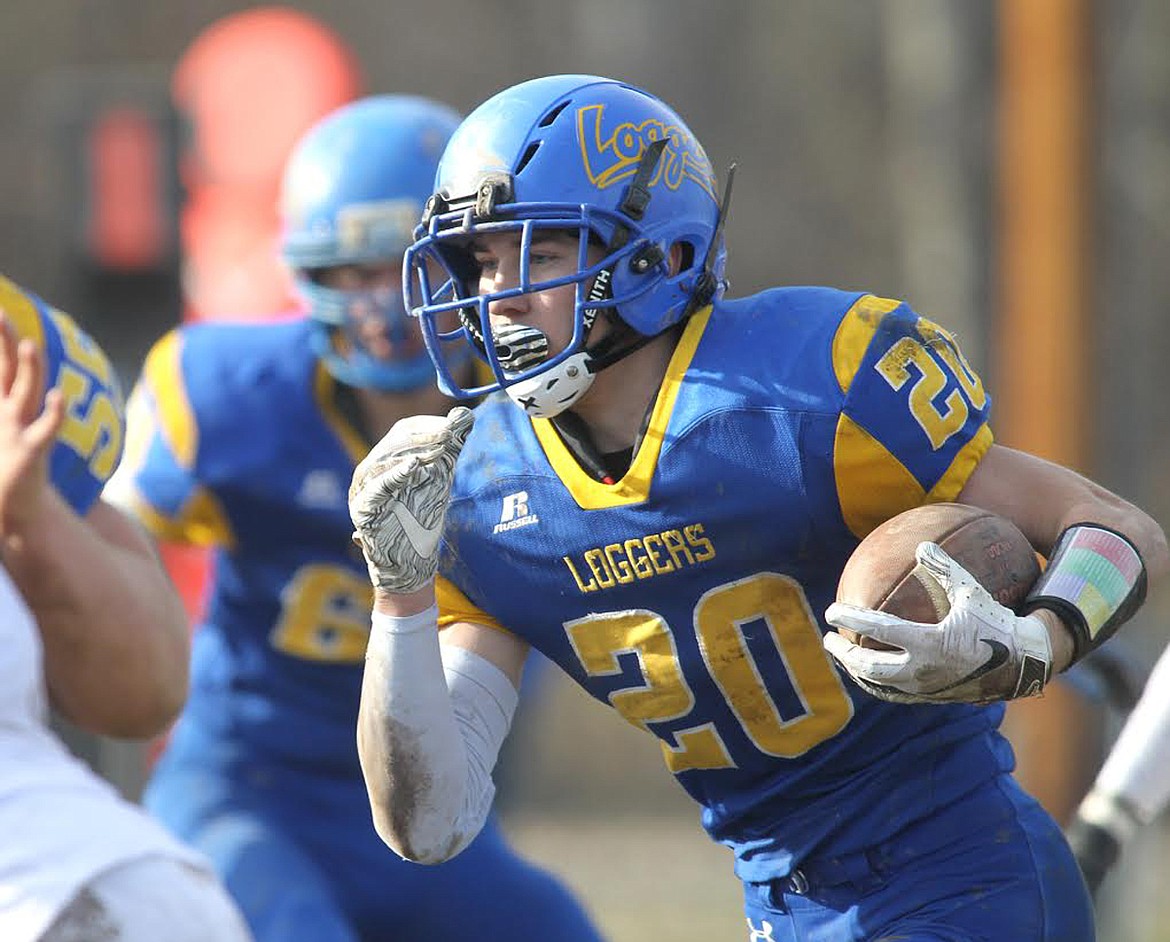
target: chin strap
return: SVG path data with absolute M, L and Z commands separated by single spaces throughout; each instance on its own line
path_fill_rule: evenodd
M 712 302 L 720 286 L 720 280 L 714 270 L 714 264 L 729 213 L 736 163 L 729 166 L 716 226 L 693 291 L 680 320 L 685 321 L 696 312 Z M 593 348 L 585 348 L 590 355 L 588 366 L 591 372 L 596 373 L 628 356 L 662 334 L 647 336 L 637 333 L 622 320 L 619 313 L 610 308 L 616 316 L 609 317 L 612 327 L 611 332 Z M 657 245 L 652 245 L 653 254 L 646 250 L 632 257 L 630 264 L 641 271 L 646 271 L 663 260 L 662 252 Z M 633 215 L 626 207 L 638 183 L 637 174 L 623 201 L 623 210 L 629 215 Z M 644 200 L 636 218 L 640 218 L 651 196 L 646 188 Z M 658 140 L 653 146 L 666 143 Z
M 714 261 L 722 238 L 729 213 L 734 177 L 737 165 L 733 163 L 729 166 L 716 226 L 703 263 L 703 268 L 682 319 L 684 320 L 711 302 L 720 286 L 720 281 L 714 270 Z
M 590 372 L 595 374 L 635 351 L 651 339 L 640 335 L 614 314 L 614 308 L 593 306 L 612 299 L 613 268 L 607 268 L 598 273 L 583 308 L 584 343 L 583 350 L 587 355 L 586 365 Z M 668 142 L 665 137 L 650 143 L 644 150 L 633 178 L 626 188 L 618 208 L 621 214 L 635 221 L 641 221 L 652 197 L 649 187 Z M 655 244 L 631 257 L 630 264 L 643 273 L 663 260 L 662 250 Z M 605 311 L 611 326 L 611 332 L 592 348 L 587 344 L 588 337 L 599 311 Z M 619 222 L 615 227 L 606 250 L 606 255 L 613 255 L 623 248 L 629 240 L 631 232 L 628 226 Z
M 586 366 L 595 374 L 632 354 L 666 331 L 650 336 L 640 334 L 628 325 L 614 308 L 608 308 L 611 330 L 598 344 L 584 349 L 590 355 Z M 692 295 L 680 320 L 684 320 L 712 301 L 719 286 L 713 267 L 718 245 L 722 237 L 729 208 L 733 181 L 736 165 L 732 164 L 729 169 L 716 227 Z M 641 219 L 651 198 L 648 184 L 667 141 L 663 139 L 652 143 L 646 150 L 634 179 L 628 187 L 620 208 L 624 214 L 634 219 Z M 662 262 L 665 256 L 659 246 L 651 244 L 630 258 L 630 266 L 642 274 Z M 612 273 L 606 269 L 596 280 L 588 302 L 611 298 L 610 285 Z M 629 230 L 619 225 L 609 246 L 610 254 L 616 251 L 628 240 Z M 604 293 L 596 297 L 599 283 Z
M 660 335 L 647 336 L 639 333 L 629 326 L 617 316 L 607 317 L 611 325 L 611 331 L 599 342 L 585 351 L 589 354 L 587 366 L 591 373 L 596 374 L 633 353 Z

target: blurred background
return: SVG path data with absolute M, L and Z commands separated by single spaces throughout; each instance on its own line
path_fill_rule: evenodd
M 109 349 L 128 386 L 150 342 L 182 318 L 261 316 L 288 302 L 288 286 L 273 259 L 276 181 L 288 146 L 317 116 L 360 93 L 407 92 L 436 96 L 465 111 L 504 86 L 545 72 L 595 72 L 639 83 L 677 107 L 719 168 L 739 164 L 728 234 L 732 295 L 782 283 L 822 283 L 900 298 L 955 332 L 995 397 L 998 439 L 1073 465 L 1170 522 L 1170 318 L 1170 6 L 1160 0 L 720 0 L 344 0 L 261 8 L 219 0 L 40 0 L 5 6 L 0 33 L 0 253 L 6 273 L 72 313 Z M 547 675 L 518 726 L 503 769 L 502 810 L 515 841 L 571 881 L 615 940 L 741 938 L 743 922 L 729 855 L 703 838 L 694 808 L 668 777 L 653 743 Z M 1143 834 L 1105 889 L 1100 911 L 1102 939 L 1162 942 L 1170 914 L 1162 886 L 1170 869 L 1170 838 L 1160 826 Z M 76 747 L 131 793 L 142 772 L 140 752 L 78 739 Z M 1167 600 L 1155 598 L 1128 635 L 1139 658 L 1151 662 L 1167 638 Z

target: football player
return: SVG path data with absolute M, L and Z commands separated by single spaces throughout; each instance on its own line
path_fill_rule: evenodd
M 81 728 L 108 735 L 144 737 L 160 731 L 180 709 L 187 688 L 187 636 L 183 609 L 144 532 L 97 496 L 122 455 L 124 417 L 118 383 L 104 352 L 67 316 L 0 276 L 0 648 L 0 936 L 8 942 L 52 942 L 104 938 L 143 942 L 164 938 L 192 942 L 243 942 L 250 937 L 233 903 L 203 861 L 74 757 L 49 727 L 49 705 Z
M 214 548 L 206 619 L 194 636 L 191 698 L 147 787 L 144 803 L 180 836 L 209 855 L 261 942 L 545 938 L 594 941 L 598 936 L 578 903 L 551 876 L 520 859 L 490 825 L 461 860 L 440 868 L 411 867 L 387 851 L 372 828 L 354 737 L 363 660 L 369 631 L 371 591 L 347 513 L 346 489 L 357 462 L 397 419 L 446 407 L 417 326 L 403 310 L 400 262 L 430 189 L 439 155 L 459 119 L 453 110 L 424 98 L 385 95 L 348 104 L 311 128 L 293 149 L 282 185 L 283 253 L 307 302 L 307 316 L 240 324 L 212 321 L 185 326 L 163 337 L 150 352 L 132 400 L 128 457 L 113 489 L 158 538 Z
M 704 828 L 733 851 L 745 895 L 749 937 L 756 940 L 973 939 L 1079 942 L 1093 937 L 1090 901 L 1060 828 L 1011 778 L 1012 752 L 997 730 L 1005 699 L 1038 693 L 1049 678 L 1111 636 L 1170 565 L 1164 533 L 1146 513 L 1069 470 L 992 442 L 988 393 L 948 332 L 898 300 L 819 287 L 780 287 L 737 300 L 723 298 L 727 196 L 688 125 L 658 98 L 619 81 L 575 75 L 539 78 L 500 92 L 469 115 L 449 141 L 407 263 L 408 310 L 417 311 L 444 390 L 461 395 L 493 394 L 477 407 L 400 421 L 356 468 L 349 505 L 376 593 L 359 720 L 359 747 L 378 833 L 405 858 L 436 863 L 472 842 L 491 804 L 491 770 L 530 646 L 547 655 L 594 696 L 658 738 L 668 767 L 701 806 Z M 917 550 L 952 605 L 940 626 L 910 624 L 887 614 L 831 604 L 843 564 L 864 533 L 907 507 L 955 499 L 1010 517 L 1051 561 L 1020 616 L 999 605 L 933 543 Z M 446 366 L 458 348 L 471 348 L 489 367 L 493 381 L 469 388 Z M 849 643 L 830 626 L 847 628 L 895 647 L 884 651 Z
M 1120 857 L 1125 845 L 1139 828 L 1152 822 L 1170 804 L 1170 647 L 1159 658 L 1134 709 L 1127 719 L 1092 787 L 1080 804 L 1068 830 L 1070 843 L 1091 891 L 1095 893 Z

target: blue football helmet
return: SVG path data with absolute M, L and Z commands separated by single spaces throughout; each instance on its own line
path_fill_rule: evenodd
M 680 117 L 658 98 L 625 83 L 589 75 L 558 75 L 528 81 L 500 92 L 473 111 L 453 135 L 439 165 L 435 189 L 407 257 L 403 285 L 410 311 L 421 318 L 426 344 L 438 371 L 440 388 L 449 395 L 474 396 L 503 388 L 532 415 L 550 417 L 583 396 L 595 373 L 715 299 L 724 289 L 725 252 L 716 179 L 705 151 Z M 576 285 L 574 334 L 567 348 L 549 354 L 544 336 L 534 328 L 510 325 L 493 333 L 488 313 L 491 301 L 572 283 Z M 512 231 L 521 238 L 522 264 L 519 286 L 480 295 L 477 267 L 468 246 L 476 234 Z M 548 228 L 578 234 L 578 272 L 568 278 L 531 282 L 527 262 L 534 233 Z M 460 344 L 473 347 L 490 368 L 495 381 L 472 388 L 461 386 L 449 367 Z M 602 311 L 617 329 L 593 347 L 587 346 L 590 327 Z M 591 266 L 587 252 L 590 242 L 605 247 L 605 257 Z M 672 271 L 671 250 L 678 245 L 681 264 Z
M 296 145 L 286 166 L 281 187 L 282 255 L 293 271 L 316 328 L 313 347 L 335 377 L 352 386 L 399 392 L 434 382 L 434 370 L 405 309 L 396 278 L 390 287 L 369 290 L 340 290 L 320 283 L 320 270 L 344 264 L 399 264 L 431 190 L 440 154 L 461 118 L 452 108 L 421 97 L 385 95 L 366 98 L 340 108 L 313 126 Z M 387 359 L 370 350 L 370 333 L 391 341 L 393 353 Z

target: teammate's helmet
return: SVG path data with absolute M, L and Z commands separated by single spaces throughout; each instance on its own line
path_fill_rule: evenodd
M 609 309 L 641 338 L 657 335 L 722 292 L 725 254 L 719 222 L 720 209 L 715 176 L 703 149 L 681 118 L 658 98 L 625 83 L 589 75 L 558 75 L 532 80 L 500 92 L 470 114 L 452 137 L 439 165 L 435 189 L 407 257 L 404 288 L 411 311 L 421 317 L 427 345 L 439 371 L 439 386 L 450 395 L 469 395 L 530 383 L 565 364 L 571 377 L 597 370 L 617 358 L 612 352 L 587 349 L 588 330 L 599 311 Z M 525 261 L 534 231 L 544 229 L 568 230 L 579 235 L 578 270 L 574 276 L 545 282 L 531 282 L 525 262 L 518 287 L 480 296 L 476 283 L 477 269 L 466 245 L 478 233 L 513 231 L 521 235 Z M 492 336 L 487 307 L 491 300 L 576 283 L 575 328 L 570 346 L 548 358 L 531 350 L 544 338 Z M 451 348 L 470 342 L 490 366 L 497 382 L 470 389 L 460 387 L 446 365 L 452 361 Z M 589 266 L 586 251 L 590 240 L 607 248 L 604 260 Z M 671 273 L 670 253 L 675 245 L 681 246 L 681 269 Z M 461 327 L 443 329 L 452 312 L 459 312 Z
M 393 391 L 416 388 L 434 380 L 434 372 L 424 349 L 411 346 L 412 331 L 398 286 L 378 291 L 344 291 L 324 286 L 314 277 L 321 268 L 352 263 L 400 262 L 431 189 L 439 158 L 460 117 L 449 107 L 421 97 L 388 95 L 368 97 L 340 108 L 313 126 L 294 147 L 282 180 L 281 213 L 283 218 L 282 255 L 291 268 L 317 328 L 314 334 L 315 350 L 335 376 L 350 385 Z M 371 327 L 388 333 L 396 351 L 406 352 L 387 361 L 372 354 L 364 339 Z

